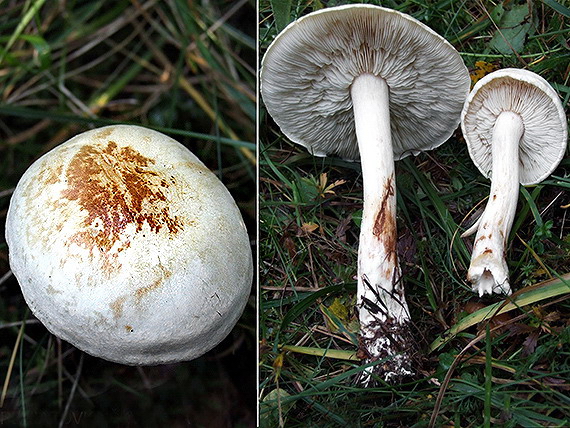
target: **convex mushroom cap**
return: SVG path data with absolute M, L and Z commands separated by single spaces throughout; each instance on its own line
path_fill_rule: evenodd
M 497 118 L 501 113 L 507 111 L 517 114 L 522 119 L 524 130 L 519 145 L 520 184 L 527 185 L 539 183 L 552 173 L 560 162 L 566 149 L 568 136 L 566 116 L 558 95 L 544 78 L 528 70 L 507 68 L 496 71 L 478 81 L 469 95 L 462 112 L 462 130 L 473 162 L 485 177 L 491 178 L 492 164 L 492 136 Z
M 348 5 L 321 10 L 307 15 L 292 23 L 275 38 L 263 58 L 261 72 L 261 91 L 266 108 L 285 135 L 293 141 L 306 147 L 315 155 L 322 156 L 336 154 L 346 159 L 359 159 L 350 91 L 351 85 L 357 76 L 369 74 L 383 78 L 389 87 L 390 116 L 393 152 L 395 160 L 439 146 L 448 139 L 459 124 L 459 114 L 469 91 L 470 83 L 467 69 L 457 51 L 444 39 L 427 26 L 407 15 L 393 10 L 371 5 Z
M 253 267 L 248 235 L 239 211 L 229 192 L 211 171 L 185 147 L 163 134 L 138 126 L 117 125 L 97 129 L 80 134 L 55 148 L 33 163 L 20 180 L 13 195 L 7 216 L 6 233 L 11 268 L 19 282 L 26 301 L 37 318 L 54 334 L 90 354 L 115 362 L 134 365 L 151 365 L 192 359 L 211 349 L 229 333 L 242 313 L 251 289 Z

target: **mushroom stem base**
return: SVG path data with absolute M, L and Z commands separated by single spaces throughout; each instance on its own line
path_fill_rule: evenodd
M 400 323 L 392 319 L 382 321 L 378 320 L 361 327 L 361 334 L 359 338 L 359 354 L 366 364 L 379 361 L 379 363 L 363 370 L 357 382 L 366 387 L 371 386 L 375 383 L 373 375 L 377 375 L 387 383 L 397 383 L 403 379 L 415 375 L 412 366 L 412 360 L 415 348 L 409 322 L 405 321 Z

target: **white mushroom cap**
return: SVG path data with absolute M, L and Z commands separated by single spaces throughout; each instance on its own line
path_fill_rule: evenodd
M 539 183 L 552 173 L 560 162 L 566 149 L 568 136 L 566 116 L 558 95 L 545 79 L 534 73 L 526 70 L 506 68 L 496 71 L 479 80 L 468 97 L 461 115 L 462 129 L 472 160 L 485 177 L 490 178 L 492 167 L 492 135 L 497 117 L 504 111 L 509 111 L 520 115 L 524 125 L 524 130 L 519 147 L 520 183 L 526 185 Z
M 335 153 L 347 159 L 359 159 L 350 91 L 351 84 L 357 76 L 366 73 L 384 78 L 389 88 L 391 131 L 395 159 L 437 147 L 447 140 L 459 124 L 459 115 L 470 86 L 468 71 L 456 50 L 444 39 L 424 24 L 400 12 L 371 5 L 349 5 L 325 9 L 307 15 L 292 23 L 276 37 L 263 58 L 261 76 L 261 92 L 268 111 L 287 137 L 319 156 Z
M 90 354 L 115 362 L 136 365 L 151 365 L 192 359 L 211 349 L 227 335 L 240 317 L 251 290 L 253 267 L 248 235 L 239 211 L 229 192 L 211 171 L 185 147 L 161 133 L 138 126 L 117 125 L 100 128 L 80 134 L 42 156 L 23 175 L 13 195 L 7 217 L 6 232 L 11 268 L 19 282 L 26 301 L 37 318 L 54 334 Z

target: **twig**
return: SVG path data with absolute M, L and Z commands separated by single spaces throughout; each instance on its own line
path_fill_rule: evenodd
M 38 324 L 40 320 L 34 319 L 29 319 L 27 320 L 19 321 L 8 323 L 0 324 L 0 329 L 15 327 L 22 326 L 20 325 L 26 324 L 24 325 Z
M 15 360 L 16 355 L 24 332 L 25 323 L 22 323 L 19 330 L 9 363 L 5 380 L 0 398 L 0 408 L 2 408 L 4 403 L 12 372 Z
M 10 269 L 9 271 L 5 273 L 1 278 L 0 276 L 0 285 L 5 282 L 5 281 L 11 277 L 12 273 L 12 272 Z
M 12 188 L 8 189 L 0 191 L 0 197 L 8 196 L 12 194 L 14 192 L 15 188 Z
M 440 410 L 444 395 L 446 391 L 451 380 L 451 377 L 456 367 L 462 359 L 462 356 L 474 345 L 479 341 L 486 335 L 486 331 L 484 331 L 467 344 L 455 358 L 453 362 L 447 372 L 445 378 L 441 384 L 428 427 L 429 428 L 434 428 L 436 424 L 437 417 Z
M 61 428 L 64 426 L 65 422 L 70 406 L 75 394 L 81 373 L 84 359 L 84 353 L 81 353 L 81 355 L 79 363 L 74 380 L 70 393 L 69 397 L 68 399 L 63 413 L 58 426 Z

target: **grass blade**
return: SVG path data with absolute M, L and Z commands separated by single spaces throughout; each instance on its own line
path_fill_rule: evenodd
M 570 294 L 570 273 L 556 279 L 547 281 L 531 287 L 527 287 L 528 291 L 521 290 L 517 296 L 509 299 L 508 304 L 504 301 L 493 304 L 479 310 L 467 316 L 460 321 L 434 340 L 430 346 L 430 351 L 433 352 L 455 337 L 459 333 L 474 325 L 498 315 L 529 304 L 535 303 L 557 296 L 565 294 Z
M 22 322 L 16 340 L 10 359 L 8 366 L 8 368 L 2 390 L 0 397 L 0 408 L 2 408 L 6 397 L 9 384 L 15 360 L 20 344 L 23 334 L 25 326 L 25 322 Z
M 0 66 L 3 61 L 6 54 L 25 28 L 36 14 L 45 2 L 45 0 L 36 0 L 24 15 L 22 19 L 19 23 L 15 30 L 12 34 L 4 49 L 0 53 Z
M 35 119 L 47 119 L 59 122 L 79 123 L 80 124 L 102 126 L 118 124 L 126 124 L 141 125 L 138 123 L 101 118 L 86 117 L 52 111 L 45 111 L 10 105 L 0 105 L 0 115 L 12 116 Z M 219 136 L 177 129 L 158 126 L 147 126 L 150 128 L 165 133 L 184 136 L 209 141 L 220 142 L 226 145 L 238 147 L 243 147 L 249 150 L 255 150 L 256 144 L 249 142 L 236 140 Z
M 299 353 L 307 355 L 317 356 L 350 361 L 361 361 L 356 355 L 356 351 L 351 351 L 331 349 L 324 349 L 311 347 L 299 346 L 287 345 L 283 345 L 278 347 L 282 351 L 286 351 Z
M 492 386 L 492 350 L 491 346 L 492 342 L 489 325 L 486 325 L 485 358 L 485 389 L 484 412 L 484 428 L 491 428 L 491 408 Z
M 570 18 L 570 9 L 565 6 L 561 5 L 561 4 L 554 0 L 542 0 L 543 3 L 550 7 L 557 12 L 563 15 L 567 18 Z

